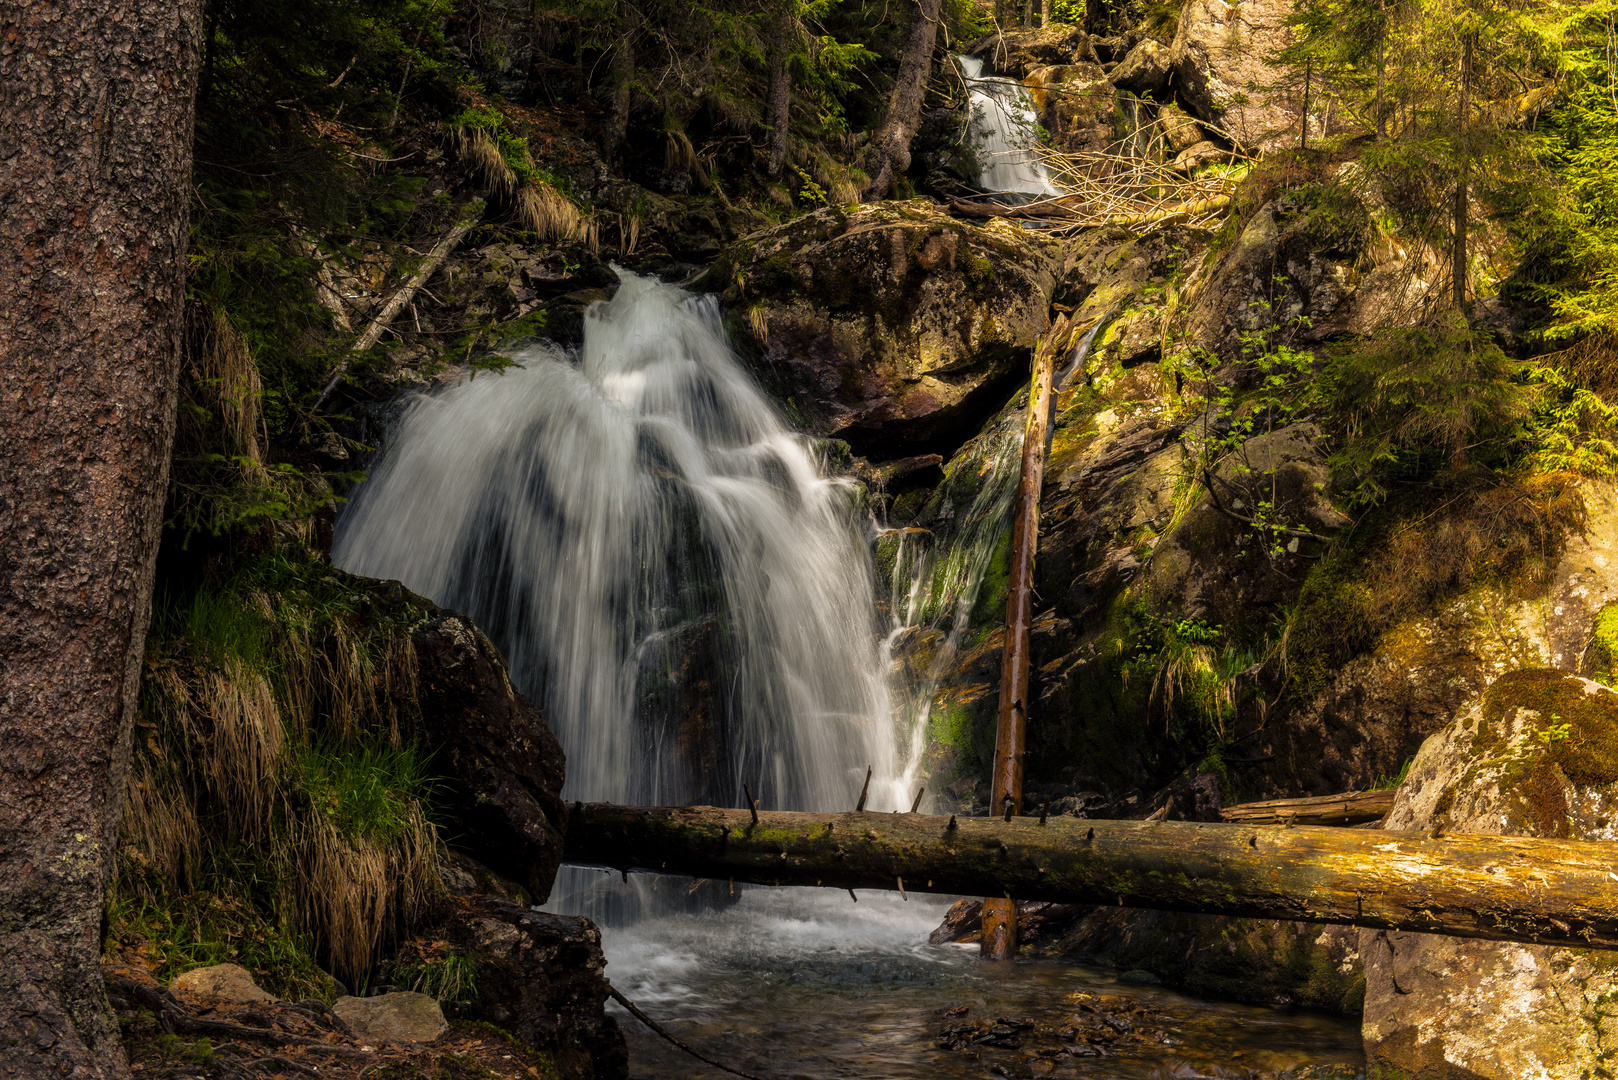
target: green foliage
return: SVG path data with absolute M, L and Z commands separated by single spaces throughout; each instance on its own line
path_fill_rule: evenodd
M 476 964 L 471 956 L 444 941 L 412 941 L 403 943 L 388 972 L 389 981 L 415 992 L 426 994 L 448 1005 L 469 1005 L 477 1000 Z
M 314 998 L 330 1001 L 335 997 L 335 984 L 318 966 L 306 937 L 265 919 L 254 907 L 233 895 L 234 889 L 176 895 L 157 881 L 141 880 L 152 872 L 126 863 L 112 889 L 108 910 L 109 950 L 150 967 L 159 980 L 166 982 L 189 969 L 232 962 L 248 970 L 261 987 L 287 1000 Z
M 429 820 L 434 787 L 426 757 L 407 737 L 415 699 L 415 659 L 409 635 L 419 613 L 409 602 L 378 602 L 330 568 L 281 553 L 258 560 L 221 582 L 204 581 L 186 594 L 160 593 L 149 636 L 124 837 L 113 899 L 114 921 L 126 925 L 121 937 L 143 940 L 153 962 L 176 969 L 233 958 L 232 948 L 283 981 L 309 978 L 317 957 L 349 980 L 359 979 L 382 937 L 406 928 L 439 886 L 430 860 L 434 836 Z
M 1473 332 L 1458 317 L 1437 324 L 1385 331 L 1367 341 L 1335 351 L 1310 385 L 1310 398 L 1339 439 L 1331 462 L 1343 494 L 1359 506 L 1383 500 L 1394 477 L 1410 477 L 1442 467 L 1463 468 L 1476 456 L 1500 466 L 1506 464 L 1503 452 L 1529 415 L 1533 397 L 1525 384 L 1529 369 L 1506 356 L 1488 335 Z
M 389 745 L 384 733 L 368 735 L 347 746 L 321 738 L 299 748 L 287 771 L 291 790 L 304 800 L 308 813 L 322 815 L 344 835 L 383 845 L 393 842 L 414 827 L 425 804 L 429 804 L 435 785 L 429 775 L 425 758 L 414 745 Z

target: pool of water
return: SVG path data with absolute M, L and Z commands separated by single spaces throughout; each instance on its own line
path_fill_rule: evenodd
M 602 932 L 609 977 L 620 991 L 677 1036 L 718 1061 L 770 1079 L 1052 1077 L 1059 1078 L 1264 1077 L 1326 1065 L 1346 1066 L 1349 1077 L 1364 1067 L 1357 1022 L 1310 1012 L 1199 1000 L 1154 986 L 1125 984 L 1110 972 L 1045 961 L 986 964 L 972 947 L 926 944 L 949 899 L 866 892 L 854 903 L 846 892 L 824 889 L 753 889 L 720 910 L 654 917 Z M 677 1080 L 725 1075 L 673 1048 L 611 1002 L 630 1044 L 631 1076 L 639 1080 Z

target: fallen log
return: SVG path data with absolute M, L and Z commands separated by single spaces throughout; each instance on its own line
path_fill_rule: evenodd
M 1240 804 L 1221 809 L 1220 816 L 1223 821 L 1250 824 L 1286 824 L 1318 826 L 1350 826 L 1380 820 L 1392 807 L 1396 789 L 1348 792 L 1336 795 L 1272 800 Z
M 1618 949 L 1618 847 L 1612 843 L 1268 825 L 1018 818 L 961 818 L 914 814 L 760 812 L 755 825 L 748 811 L 707 807 L 650 808 L 580 803 L 571 809 L 564 859 L 575 864 L 765 884 L 983 895 L 1355 925 L 1492 940 Z

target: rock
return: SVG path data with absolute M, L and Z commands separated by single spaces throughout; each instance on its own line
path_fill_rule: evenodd
M 1025 378 L 1030 348 L 1048 325 L 1050 298 L 1062 265 L 1063 243 L 996 219 L 984 227 L 957 221 L 926 201 L 874 203 L 851 210 L 831 206 L 751 237 L 728 251 L 715 275 L 732 283 L 726 295 L 761 358 L 763 371 L 817 433 L 845 439 L 862 455 L 905 456 L 908 444 L 936 437 L 1000 404 L 1009 378 Z
M 1076 63 L 1037 68 L 1024 78 L 1041 123 L 1050 134 L 1051 144 L 1063 152 L 1071 154 L 1100 152 L 1107 149 L 1115 139 L 1114 129 L 1117 118 L 1117 95 L 1106 74 L 1099 65 L 1092 63 Z
M 1070 961 L 1148 972 L 1172 988 L 1212 998 L 1270 1005 L 1294 1005 L 1347 1014 L 1358 1013 L 1364 993 L 1364 977 L 1359 958 L 1357 929 L 1277 920 L 1242 919 L 1187 913 L 1099 907 L 1088 910 L 1056 943 L 1053 951 Z
M 1093 58 L 1088 36 L 1082 27 L 1068 24 L 1053 23 L 1045 27 L 1012 29 L 990 34 L 967 45 L 963 51 L 965 55 L 984 58 L 986 72 L 1006 75 L 1021 79 L 1037 68 L 1050 65 L 1071 64 Z
M 338 998 L 332 1007 L 333 1012 L 353 1029 L 355 1036 L 366 1043 L 420 1043 L 433 1041 L 448 1031 L 449 1026 L 437 1001 L 425 994 L 400 991 L 367 998 L 347 996 Z
M 521 884 L 542 901 L 547 896 L 560 861 L 565 812 L 559 794 L 566 767 L 561 747 L 547 726 L 542 712 L 512 686 L 500 652 L 469 619 L 413 598 L 430 613 L 413 634 L 418 668 L 419 736 L 434 752 L 434 770 L 450 780 L 440 788 L 436 801 L 446 833 L 478 861 Z
M 1284 72 L 1268 64 L 1264 58 L 1291 43 L 1294 36 L 1285 21 L 1293 8 L 1289 0 L 1242 0 L 1237 4 L 1220 0 L 1189 0 L 1181 12 L 1171 52 L 1175 83 L 1180 100 L 1198 117 L 1222 127 L 1248 151 L 1267 151 L 1298 142 L 1301 111 L 1301 89 L 1266 89 L 1285 80 Z
M 587 919 L 533 911 L 492 897 L 482 897 L 458 915 L 452 934 L 474 960 L 477 997 L 476 1015 L 507 1030 L 526 1043 L 550 1055 L 562 1080 L 611 1080 L 627 1076 L 628 1062 L 624 1041 L 615 1021 L 602 1011 L 609 987 L 604 975 L 599 931 Z
M 1482 942 L 1429 935 L 1366 930 L 1360 934 L 1367 979 L 1364 1026 L 1367 1055 L 1371 1064 L 1432 1080 L 1502 1080 L 1599 1075 L 1618 1030 L 1618 957 L 1586 950 Z M 1423 744 L 1383 826 L 1391 830 L 1444 829 L 1457 832 L 1613 841 L 1618 829 L 1618 692 L 1563 672 L 1542 669 L 1511 672 L 1497 680 L 1480 701 Z
M 1320 449 L 1321 433 L 1313 424 L 1300 424 L 1250 439 L 1212 470 L 1219 500 L 1204 488 L 1195 505 L 1154 549 L 1147 575 L 1151 602 L 1161 610 L 1216 625 L 1259 625 L 1295 592 L 1311 564 L 1305 556 L 1317 541 L 1267 537 L 1229 515 L 1254 516 L 1261 501 L 1273 503 L 1269 519 L 1285 527 L 1323 535 L 1350 520 L 1333 508 L 1323 493 L 1331 477 Z
M 1177 154 L 1190 149 L 1207 139 L 1198 124 L 1175 104 L 1167 103 L 1158 108 L 1157 121 L 1170 148 Z
M 1113 85 L 1122 90 L 1157 100 L 1165 100 L 1172 69 L 1172 54 L 1170 49 L 1154 39 L 1146 38 L 1136 45 L 1108 75 Z
M 1251 215 L 1233 247 L 1190 285 L 1186 327 L 1190 340 L 1227 362 L 1243 357 L 1244 337 L 1256 331 L 1288 326 L 1288 343 L 1296 347 L 1317 343 L 1351 328 L 1357 318 L 1359 286 L 1364 277 L 1358 267 L 1370 221 L 1365 205 L 1347 187 L 1319 186 L 1304 193 L 1271 200 Z M 1200 153 L 1195 147 L 1181 157 Z M 1301 315 L 1308 325 L 1296 322 Z
M 1170 164 L 1171 169 L 1177 173 L 1188 174 L 1207 165 L 1228 162 L 1231 157 L 1230 152 L 1211 141 L 1204 140 L 1180 152 Z
M 271 1002 L 277 999 L 256 984 L 248 971 L 236 964 L 224 963 L 190 970 L 179 975 L 170 984 L 170 989 L 235 1003 Z

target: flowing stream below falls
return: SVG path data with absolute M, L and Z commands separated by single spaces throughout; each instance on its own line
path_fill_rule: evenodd
M 888 533 L 894 549 L 888 620 L 879 620 L 872 548 L 883 531 L 859 506 L 850 484 L 828 474 L 811 441 L 790 431 L 728 347 L 716 301 L 625 272 L 616 295 L 587 312 L 582 350 L 543 344 L 511 355 L 521 367 L 439 388 L 405 402 L 378 461 L 339 522 L 333 562 L 352 572 L 395 580 L 476 620 L 504 652 L 515 684 L 542 705 L 568 756 L 564 798 L 639 804 L 739 804 L 745 784 L 771 809 L 848 810 L 870 766 L 872 810 L 907 809 L 920 783 L 928 708 L 946 668 L 936 663 L 908 700 L 889 687 L 893 643 L 909 631 L 936 635 L 948 654 L 964 630 L 1008 512 L 1022 425 L 1012 417 L 986 444 L 989 477 L 949 542 Z M 770 1077 L 981 1077 L 998 1064 L 1007 1076 L 1165 1077 L 1182 1064 L 1275 1072 L 1310 1062 L 1354 1062 L 1360 1050 L 1354 1025 L 1314 1015 L 1201 1002 L 1072 966 L 1037 962 L 984 966 L 972 950 L 926 944 L 948 902 L 813 889 L 697 889 L 684 879 L 563 868 L 549 906 L 601 922 L 610 980 L 632 1000 L 711 1053 Z M 712 1075 L 623 1017 L 637 1078 Z

